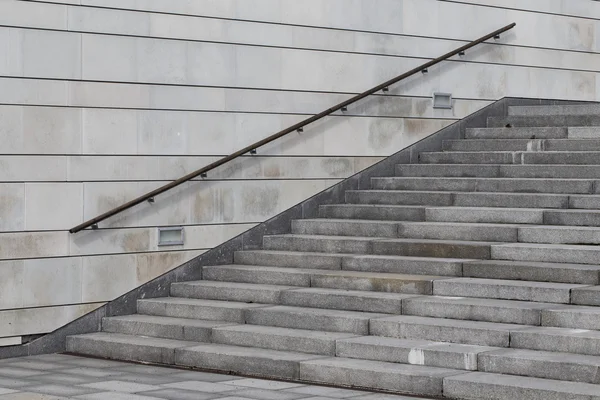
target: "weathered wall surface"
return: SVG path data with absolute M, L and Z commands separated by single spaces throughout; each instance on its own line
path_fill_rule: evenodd
M 42 1 L 0 0 L 0 344 L 19 343 L 23 336 L 45 333 L 170 269 L 433 132 L 505 95 L 580 100 L 598 100 L 597 87 L 600 5 L 592 0 L 534 1 L 478 0 L 474 1 L 408 0 L 98 0 Z M 273 144 L 210 175 L 207 180 L 190 184 L 101 224 L 98 231 L 69 235 L 67 229 L 306 117 L 512 21 L 519 26 L 496 43 L 481 46 L 464 57 L 430 69 L 430 73 L 393 87 L 388 95 L 377 96 L 349 108 L 347 115 L 336 115 Z M 157 246 L 157 226 L 185 226 L 185 245 L 165 248 Z M 432 109 L 431 94 L 436 91 L 452 93 L 455 99 L 453 110 Z

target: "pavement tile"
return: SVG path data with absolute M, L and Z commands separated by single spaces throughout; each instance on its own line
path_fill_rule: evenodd
M 113 370 L 99 368 L 85 367 L 78 367 L 72 368 L 72 365 L 71 368 L 60 370 L 54 371 L 52 372 L 64 374 L 69 374 L 88 377 L 94 377 L 101 378 L 105 377 L 122 375 L 122 372 Z
M 179 389 L 163 389 L 156 391 L 144 392 L 144 396 L 150 396 L 168 400 L 208 400 L 217 399 L 221 400 L 223 393 L 203 393 L 196 391 L 191 391 Z
M 286 392 L 290 392 L 308 395 L 317 396 L 322 396 L 332 398 L 343 399 L 365 394 L 365 391 L 360 391 L 345 389 L 327 387 L 311 386 L 303 386 L 305 387 L 293 388 L 285 390 Z
M 133 374 L 158 375 L 165 375 L 181 373 L 182 370 L 173 368 L 169 368 L 161 367 L 146 365 L 126 365 L 115 370 Z
M 225 385 L 220 383 L 211 382 L 191 381 L 184 381 L 180 382 L 162 385 L 162 386 L 172 388 L 182 389 L 191 391 L 195 391 L 209 393 L 217 393 L 237 390 L 238 388 L 229 385 Z
M 38 370 L 29 369 L 7 366 L 3 365 L 0 369 L 0 377 L 12 377 L 19 378 L 45 374 L 46 372 Z
M 101 393 L 88 394 L 90 395 L 77 396 L 76 399 L 89 400 L 161 400 L 161 399 L 144 395 L 134 394 L 130 393 L 108 392 L 99 392 Z
M 177 374 L 177 378 L 182 380 L 192 380 L 210 382 L 217 382 L 239 380 L 246 378 L 243 378 L 225 374 L 220 374 L 204 372 L 186 371 L 181 370 L 175 374 Z
M 146 374 L 137 374 L 131 373 L 129 374 L 123 374 L 118 376 L 118 380 L 123 381 L 151 385 L 161 385 L 165 384 L 179 382 L 183 380 L 172 374 L 164 375 L 165 376 Z
M 69 397 L 97 392 L 96 390 L 74 386 L 55 384 L 44 384 L 37 386 L 27 387 L 27 391 L 45 394 L 57 396 L 62 396 Z
M 64 385 L 78 385 L 95 382 L 102 378 L 69 374 L 55 373 L 48 374 L 40 375 L 33 378 L 39 382 L 57 383 Z
M 39 382 L 34 380 L 28 379 L 21 379 L 6 377 L 0 377 L 0 387 L 9 388 L 13 389 L 26 387 L 27 386 L 39 385 Z M 42 376 L 44 375 L 39 375 Z
M 44 371 L 48 372 L 48 371 L 65 368 L 63 364 L 52 362 L 41 361 L 29 360 L 23 361 L 17 361 L 10 363 L 4 366 L 11 367 L 15 367 L 29 369 Z
M 18 392 L 12 394 L 0 395 L 0 400 L 69 400 L 65 397 L 60 397 L 49 395 L 30 392 Z
M 226 381 L 221 383 L 230 385 L 239 386 L 249 387 L 254 388 L 275 390 L 295 388 L 304 386 L 306 385 L 286 382 L 276 381 L 263 380 L 259 379 L 240 379 L 242 380 Z
M 104 392 L 109 391 L 113 392 L 136 393 L 141 392 L 161 389 L 161 387 L 153 385 L 149 385 L 131 382 L 122 381 L 118 380 L 112 380 L 108 381 L 104 381 L 80 385 L 78 386 L 80 387 L 99 390 Z
M 259 400 L 286 400 L 305 399 L 307 395 L 277 390 L 271 390 L 259 389 L 247 388 L 232 393 L 233 396 L 239 396 L 252 399 Z

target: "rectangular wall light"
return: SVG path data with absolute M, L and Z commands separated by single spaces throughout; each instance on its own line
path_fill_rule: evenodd
M 436 109 L 452 109 L 453 107 L 452 94 L 448 93 L 443 93 L 435 92 L 437 93 L 433 93 L 433 108 Z
M 169 227 L 165 228 L 158 228 L 158 246 L 169 246 L 184 245 L 184 231 L 183 227 Z

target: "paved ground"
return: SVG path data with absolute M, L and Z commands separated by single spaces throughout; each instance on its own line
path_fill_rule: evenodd
M 350 399 L 355 400 L 408 400 L 408 397 L 375 394 L 359 391 L 305 385 L 274 381 L 241 378 L 232 376 L 132 364 L 62 355 L 48 355 L 44 356 L 0 360 L 0 400 L 57 400 L 72 399 L 95 400 L 156 400 L 160 399 L 175 400 L 318 400 Z

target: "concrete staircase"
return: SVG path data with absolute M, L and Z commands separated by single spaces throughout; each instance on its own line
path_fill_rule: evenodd
M 236 252 L 235 264 L 203 267 L 203 281 L 175 283 L 171 287 L 171 297 L 138 300 L 138 314 L 103 319 L 102 332 L 68 337 L 68 352 L 94 356 L 231 372 L 238 374 L 357 387 L 436 398 L 489 399 L 600 400 L 600 201 L 600 126 L 600 106 L 577 106 L 533 106 L 509 108 L 509 117 L 489 117 L 487 128 L 467 129 L 464 139 L 445 141 L 442 152 L 422 152 L 419 164 L 398 165 L 395 176 L 372 179 L 372 190 L 346 192 L 346 204 L 321 206 L 321 219 L 294 220 L 291 234 L 265 236 L 263 250 Z

